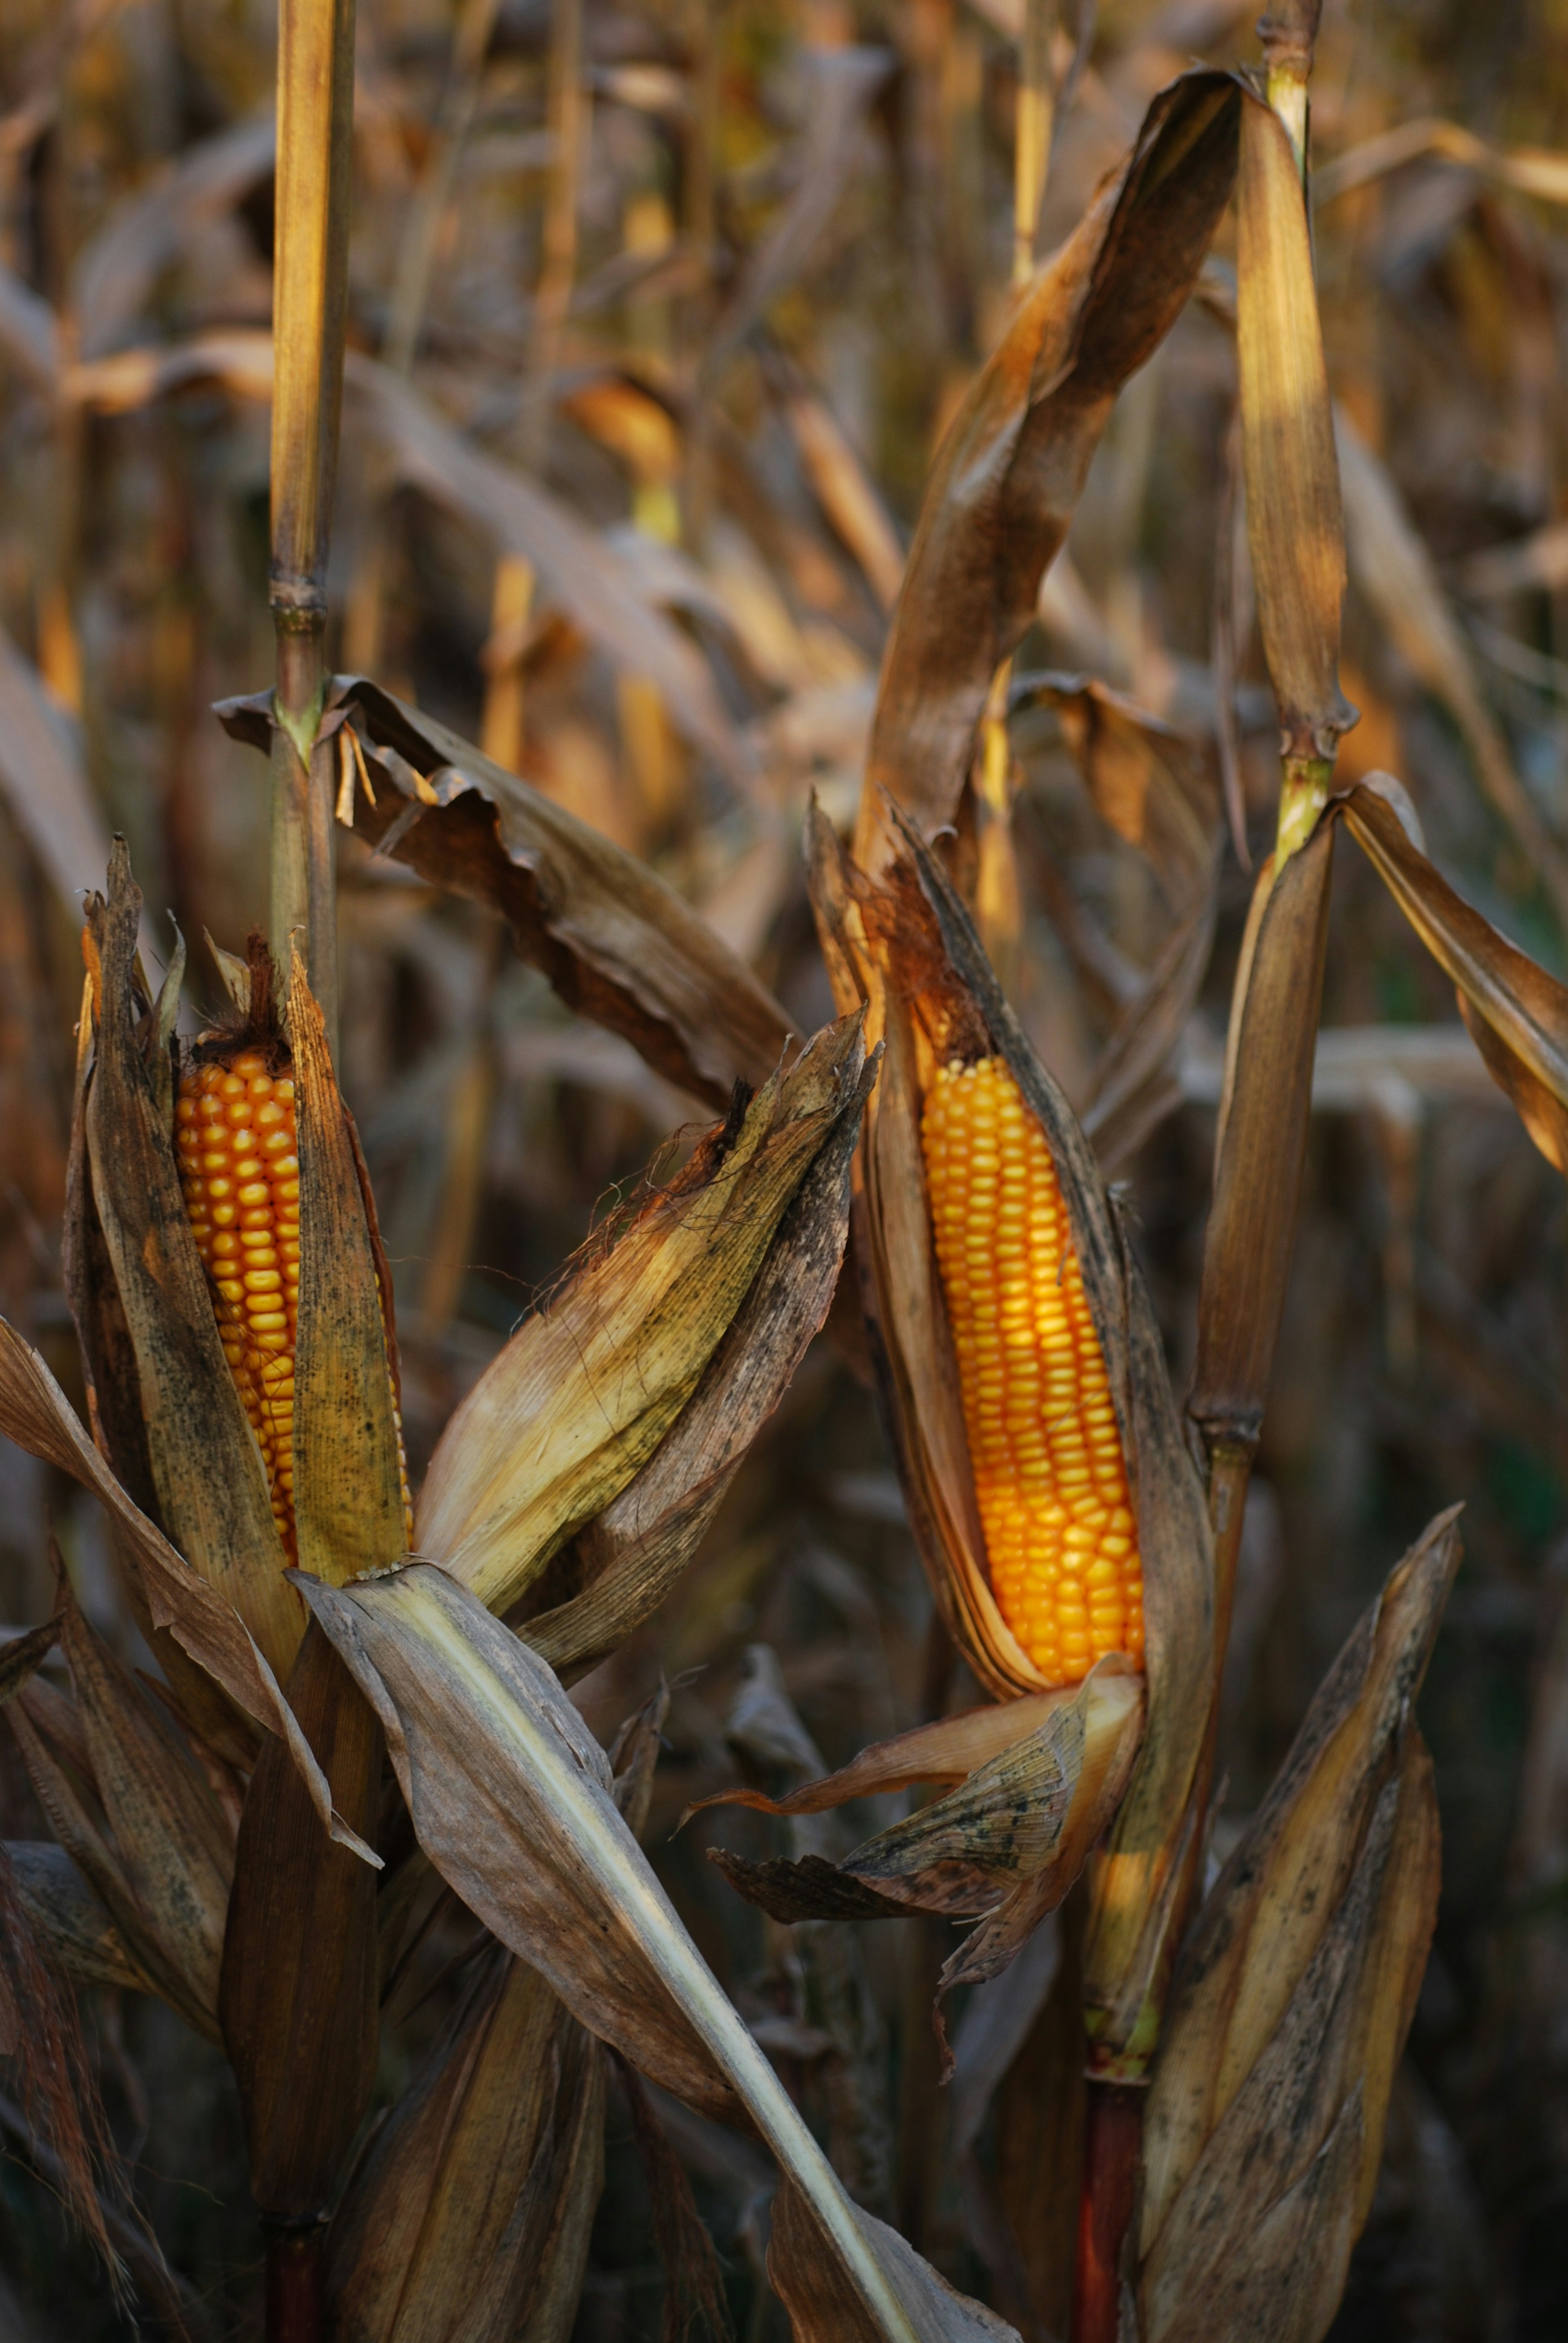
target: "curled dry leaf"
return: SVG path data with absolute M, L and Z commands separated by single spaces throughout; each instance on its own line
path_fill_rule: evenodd
M 1535 1145 L 1559 1171 L 1568 1173 L 1568 990 L 1503 937 L 1452 889 L 1423 854 L 1408 813 L 1405 793 L 1391 777 L 1372 773 L 1344 796 L 1343 819 L 1414 929 L 1456 987 L 1460 1010 L 1493 1077 L 1513 1100 Z
M 514 1604 L 564 1541 L 618 1496 L 677 1423 L 745 1298 L 804 1179 L 842 1120 L 857 1117 L 869 1077 L 858 1014 L 821 1031 L 787 1072 L 773 1075 L 751 1101 L 708 1138 L 686 1167 L 605 1250 L 591 1255 L 549 1305 L 526 1322 L 452 1416 L 431 1461 L 418 1506 L 417 1545 L 497 1610 Z M 704 1469 L 699 1447 L 681 1451 L 691 1470 Z
M 964 2333 L 960 2318 L 926 2311 L 892 2276 L 874 2223 L 856 2211 L 743 2022 L 704 1964 L 613 1802 L 608 1763 L 548 1668 L 442 1570 L 419 1563 L 380 1581 L 338 1589 L 301 1582 L 307 1600 L 378 1715 L 421 1845 L 457 1895 L 503 1944 L 535 1966 L 574 2015 L 641 2071 L 700 2110 L 733 2121 L 745 2110 L 799 2196 L 800 2244 L 776 2278 L 780 2292 L 828 2286 L 859 2324 L 837 2328 L 890 2343 L 932 2343 Z
M 1000 1975 L 1070 1887 L 1121 1802 L 1136 1756 L 1143 1724 L 1143 1681 L 1129 1662 L 1117 1655 L 1101 1662 L 1079 1687 L 1030 1694 L 929 1725 L 869 1749 L 840 1772 L 776 1801 L 748 1789 L 721 1793 L 701 1805 L 741 1804 L 774 1815 L 808 1815 L 918 1781 L 954 1781 L 959 1786 L 867 1841 L 834 1865 L 818 1855 L 752 1864 L 718 1848 L 709 1854 L 739 1892 L 780 1920 L 875 1916 L 920 1911 L 981 1920 L 940 1971 L 942 1990 Z
M 885 1038 L 884 1069 L 869 1108 L 856 1183 L 857 1244 L 885 1403 L 914 1532 L 949 1626 L 981 1680 L 1001 1699 L 1049 1686 L 1004 1617 L 991 1583 L 950 1321 L 935 1251 L 920 1140 L 926 1096 L 940 1068 L 991 1055 L 1003 1061 L 1052 1159 L 1107 1381 L 1141 1560 L 1148 1703 L 1144 1743 L 1098 1884 L 1087 1991 L 1097 2037 L 1120 2053 L 1131 2038 L 1161 1948 L 1179 1860 L 1182 1817 L 1201 1746 L 1212 1673 L 1212 1545 L 1201 1492 L 1183 1443 L 1151 1305 L 1124 1227 L 1083 1132 L 1003 1000 L 960 900 L 910 820 L 890 806 L 889 823 L 907 859 L 876 882 L 854 867 L 819 811 L 811 823 L 812 893 L 839 1003 L 865 1002 L 869 1034 Z
M 1438 1517 L 1397 1569 L 1336 1660 L 1271 1790 L 1210 1895 L 1184 1949 L 1171 1996 L 1144 2127 L 1141 2301 L 1151 2343 L 1203 2336 L 1226 2343 L 1262 2332 L 1317 2343 L 1337 2308 L 1350 2250 L 1372 2202 L 1389 2097 L 1434 1926 L 1439 1875 L 1438 1826 L 1430 1762 L 1411 1715 L 1460 1555 L 1456 1507 Z
M 343 677 L 330 686 L 323 730 L 347 729 L 347 750 L 363 758 L 352 797 L 355 827 L 368 842 L 437 886 L 490 903 L 508 919 L 519 952 L 543 972 L 570 1008 L 628 1039 L 657 1071 L 694 1096 L 722 1106 L 735 1080 L 762 1081 L 778 1062 L 788 1036 L 788 1019 L 749 970 L 678 895 L 643 863 L 423 712 L 412 710 L 365 678 Z M 270 694 L 223 703 L 218 712 L 234 736 L 267 750 L 272 725 Z
M 973 384 L 942 444 L 927 488 L 886 653 L 855 846 L 857 860 L 874 873 L 898 848 L 885 819 L 880 789 L 905 806 L 930 837 L 953 816 L 994 674 L 1033 621 L 1040 578 L 1065 537 L 1090 462 L 1121 385 L 1149 358 L 1184 307 L 1234 182 L 1241 85 L 1227 74 L 1201 70 L 1183 75 L 1155 96 L 1128 160 L 1103 186 L 1075 233 L 1026 288 L 1006 334 Z
M 233 1865 L 233 1845 L 221 1808 L 170 1722 L 113 1657 L 71 1602 L 63 1614 L 62 1641 L 71 1672 L 75 1701 L 36 1679 L 23 1691 L 12 1714 L 18 1746 L 57 1840 L 97 1893 L 133 1966 L 165 2000 L 210 2039 L 217 2036 L 217 1981 Z

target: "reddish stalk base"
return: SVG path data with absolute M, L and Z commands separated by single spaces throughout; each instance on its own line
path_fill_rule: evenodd
M 266 2244 L 266 2343 L 323 2343 L 326 2328 L 321 2263 L 322 2224 L 317 2222 L 294 2224 L 270 2221 L 264 2223 Z
M 1144 2088 L 1101 2080 L 1091 2076 L 1088 2082 L 1085 2141 L 1071 2324 L 1072 2343 L 1117 2343 L 1120 2320 L 1120 2271 L 1123 2245 L 1131 2220 L 1138 2173 Z

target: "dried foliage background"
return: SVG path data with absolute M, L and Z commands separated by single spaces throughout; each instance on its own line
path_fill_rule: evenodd
M 648 859 L 749 961 L 805 1032 L 832 1012 L 806 899 L 801 836 L 810 791 L 852 820 L 887 617 L 937 439 L 1008 315 L 1018 0 L 360 0 L 350 355 L 331 597 L 338 669 L 368 672 Z M 1339 861 L 1304 1205 L 1271 1402 L 1249 1504 L 1221 1764 L 1229 1773 L 1221 1836 L 1256 1805 L 1332 1655 L 1395 1556 L 1442 1506 L 1466 1499 L 1465 1554 L 1422 1715 L 1443 1822 L 1444 1901 L 1383 2167 L 1335 2336 L 1444 2339 L 1557 2337 L 1568 2323 L 1568 1518 L 1564 1507 L 1563 1190 L 1490 1084 L 1446 987 L 1348 844 Z M 266 608 L 272 26 L 264 0 L 14 0 L 0 22 L 0 1298 L 80 1404 L 57 1236 L 79 980 L 77 888 L 129 837 L 159 958 L 169 916 L 234 948 L 266 912 L 265 766 L 211 718 L 212 702 L 256 689 L 270 669 Z M 1321 305 L 1340 417 L 1351 578 L 1344 687 L 1362 712 L 1340 775 L 1401 773 L 1417 798 L 1431 853 L 1453 883 L 1561 976 L 1568 960 L 1568 20 L 1559 0 L 1329 0 L 1312 88 Z M 819 1341 L 674 1599 L 575 1696 L 605 1738 L 664 1674 L 673 1689 L 645 1839 L 700 1946 L 857 2190 L 969 2290 L 985 2294 L 961 2175 L 1010 2151 L 939 2087 L 925 2011 L 944 1933 L 933 1922 L 790 1932 L 743 1905 L 702 1855 L 707 1844 L 755 1858 L 848 1841 L 729 1809 L 673 1835 L 682 1807 L 740 1777 L 775 1792 L 967 1688 L 950 1679 L 852 1344 Z M 457 1400 L 624 1185 L 703 1105 L 574 1019 L 477 905 L 438 900 L 406 867 L 346 839 L 342 850 L 344 1068 L 381 1205 L 402 1340 L 412 1467 Z M 1120 402 L 1014 680 L 1080 672 L 1160 715 L 1218 772 L 1216 579 L 1231 581 L 1241 813 L 1254 855 L 1267 850 L 1278 782 L 1231 442 L 1236 382 L 1225 228 L 1198 298 Z M 1109 768 L 1082 786 L 1083 701 L 1020 689 L 1012 749 L 1017 890 L 990 906 L 989 939 L 1030 1034 L 1072 1097 L 1186 906 L 1161 899 Z M 258 2276 L 233 2088 L 217 2054 L 164 2008 L 106 1988 L 92 1996 L 91 2036 L 117 2132 L 199 2333 L 245 2332 Z M 1233 852 L 1169 1112 L 1115 1168 L 1131 1185 L 1179 1388 L 1190 1360 L 1226 1010 L 1249 887 Z M 1078 218 L 1152 94 L 1184 61 L 1252 55 L 1251 10 L 1231 0 L 1106 0 L 1059 128 L 1040 247 Z M 0 2095 L 0 2328 L 24 2338 L 108 2337 L 124 2326 Z M 95 1510 L 63 1478 L 0 1446 L 0 1610 L 41 1619 L 50 1603 L 45 1523 L 52 1521 L 87 1614 L 128 1660 L 144 1655 L 119 1607 Z M 634 2133 L 647 2128 L 614 2082 L 582 2343 L 661 2330 L 655 2208 Z M 727 2135 L 663 2111 L 717 2245 L 738 2332 L 782 2331 L 760 2278 L 763 2171 Z M 464 1990 L 465 1936 L 445 1921 L 411 1963 L 380 2093 L 390 2098 Z M 45 1835 L 8 1740 L 0 1751 L 5 1837 Z

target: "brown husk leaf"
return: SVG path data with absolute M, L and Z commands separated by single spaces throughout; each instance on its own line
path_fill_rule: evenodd
M 545 974 L 568 1006 L 630 1041 L 654 1069 L 693 1096 L 722 1108 L 737 1078 L 760 1083 L 775 1067 L 787 1042 L 789 1021 L 748 968 L 649 867 L 425 713 L 412 709 L 365 677 L 335 678 L 327 693 L 323 735 L 351 726 L 374 777 L 375 805 L 357 780 L 353 820 L 361 837 L 437 887 L 491 904 L 507 918 L 518 952 Z M 266 749 L 273 729 L 270 694 L 224 702 L 218 712 L 232 735 Z
M 1434 1924 L 1440 1861 L 1430 1762 L 1410 1716 L 1460 1554 L 1456 1507 L 1434 1521 L 1349 1639 L 1316 1697 L 1283 1768 L 1200 1914 L 1174 1979 L 1144 2127 L 1142 2298 L 1150 2338 L 1281 2334 L 1316 2343 L 1335 2310 L 1350 2248 L 1371 2204 L 1390 2091 Z
M 1184 307 L 1233 184 L 1241 87 L 1230 75 L 1202 69 L 1181 76 L 1154 97 L 1127 162 L 1102 186 L 1075 233 L 1026 288 L 1004 337 L 973 384 L 943 442 L 928 484 L 887 649 L 855 846 L 856 860 L 875 875 L 899 849 L 886 822 L 881 790 L 903 804 L 926 837 L 952 819 L 994 673 L 1032 623 L 1040 578 L 1065 537 L 1091 458 L 1121 387 L 1151 356 Z

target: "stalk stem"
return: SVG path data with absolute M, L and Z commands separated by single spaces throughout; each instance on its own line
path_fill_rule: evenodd
M 1140 2166 L 1143 2088 L 1090 2077 L 1087 2085 L 1086 2127 L 1071 2322 L 1072 2343 L 1117 2343 L 1121 2319 L 1121 2266 L 1124 2241 L 1131 2221 Z
M 337 1020 L 332 758 L 315 753 L 325 689 L 326 572 L 338 437 L 347 304 L 347 232 L 352 166 L 354 0 L 279 0 L 278 35 L 270 594 L 276 641 L 270 933 L 275 960 L 286 971 L 292 939 L 300 932 L 311 982 L 334 1037 Z
M 295 2223 L 270 2220 L 264 2223 L 266 2247 L 266 2334 L 268 2343 L 323 2343 L 326 2328 L 321 2254 L 324 2225 L 318 2222 Z

